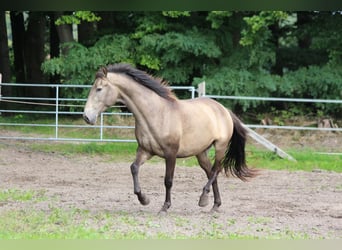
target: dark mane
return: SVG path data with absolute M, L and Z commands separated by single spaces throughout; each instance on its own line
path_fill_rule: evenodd
M 108 66 L 104 68 L 100 68 L 96 74 L 96 78 L 100 77 L 104 77 L 109 73 L 117 73 L 124 74 L 131 78 L 140 84 L 148 88 L 153 91 L 160 96 L 166 99 L 171 100 L 175 100 L 176 98 L 171 89 L 169 87 L 168 89 L 168 84 L 164 81 L 155 78 L 151 76 L 145 72 L 137 69 L 128 64 L 114 64 L 112 65 L 108 65 Z

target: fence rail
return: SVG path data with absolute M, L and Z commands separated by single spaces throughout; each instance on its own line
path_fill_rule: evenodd
M 49 140 L 72 141 L 100 141 L 123 142 L 135 142 L 135 138 L 105 138 L 104 133 L 104 129 L 134 129 L 134 126 L 122 124 L 118 125 L 105 125 L 104 119 L 108 116 L 125 117 L 133 115 L 127 112 L 121 112 L 115 111 L 102 113 L 100 117 L 100 124 L 95 126 L 80 124 L 62 124 L 60 121 L 60 115 L 66 115 L 81 116 L 83 112 L 79 111 L 64 111 L 60 109 L 63 107 L 83 108 L 84 104 L 72 104 L 76 102 L 86 102 L 85 98 L 62 98 L 58 96 L 62 88 L 91 88 L 91 85 L 81 85 L 41 84 L 11 83 L 0 83 L 0 104 L 6 102 L 32 105 L 37 106 L 50 106 L 50 110 L 38 110 L 35 108 L 30 110 L 24 109 L 6 109 L 0 108 L 0 113 L 24 114 L 54 115 L 54 122 L 49 124 L 34 122 L 35 123 L 12 122 L 0 122 L 0 127 L 10 126 L 13 127 L 41 127 L 54 128 L 54 134 L 46 137 L 36 136 L 19 137 L 13 136 L 6 136 L 0 132 L 0 139 L 14 139 L 37 140 Z M 330 103 L 338 105 L 342 104 L 342 100 L 303 99 L 297 98 L 252 97 L 248 96 L 229 96 L 209 95 L 205 94 L 205 87 L 202 86 L 202 91 L 199 95 L 211 98 L 218 99 L 245 100 L 273 101 L 292 102 Z M 55 97 L 51 98 L 36 97 L 6 96 L 1 96 L 1 87 L 5 86 L 16 87 L 28 87 L 32 88 L 43 87 L 54 89 L 54 93 Z M 62 137 L 59 133 L 59 128 L 65 128 L 98 129 L 99 134 L 97 138 L 84 138 Z M 246 126 L 250 128 L 278 129 L 293 130 L 340 131 L 342 131 L 342 128 L 322 128 L 314 127 L 292 126 L 260 125 L 258 124 L 247 124 Z M 190 91 L 191 98 L 195 98 L 196 89 L 192 86 L 180 87 L 172 86 L 173 91 L 184 90 Z M 124 106 L 114 106 L 117 108 Z
M 236 100 L 265 101 L 288 102 L 316 103 L 334 104 L 339 105 L 337 104 L 342 104 L 342 100 L 332 99 L 321 99 L 299 98 L 293 98 L 271 97 L 267 97 L 245 96 L 227 96 L 207 94 L 206 91 L 206 85 L 204 81 L 198 85 L 198 92 L 199 96 L 201 96 L 216 99 Z M 252 128 L 278 129 L 293 130 L 300 130 L 323 131 L 342 131 L 342 128 L 321 128 L 317 127 L 289 126 L 264 125 L 254 124 L 246 124 L 247 127 Z
M 7 109 L 1 108 L 3 105 L 0 106 L 0 139 L 40 140 L 45 141 L 53 140 L 54 141 L 73 141 L 96 142 L 136 142 L 135 138 L 105 138 L 104 129 L 123 129 L 130 130 L 134 129 L 134 126 L 122 124 L 118 125 L 105 125 L 105 117 L 113 116 L 118 117 L 127 117 L 132 116 L 132 113 L 126 112 L 118 112 L 116 109 L 119 108 L 125 107 L 117 105 L 112 107 L 116 110 L 109 112 L 105 112 L 100 115 L 99 120 L 99 125 L 91 126 L 84 123 L 80 124 L 63 124 L 60 120 L 60 116 L 70 115 L 75 116 L 80 116 L 84 113 L 81 111 L 66 111 L 60 110 L 64 107 L 70 107 L 83 109 L 85 103 L 87 99 L 83 98 L 63 98 L 59 97 L 61 88 L 86 88 L 90 89 L 92 85 L 72 85 L 50 84 L 37 84 L 15 83 L 0 83 L 0 103 L 12 103 L 28 105 L 34 105 L 35 108 L 27 109 Z M 54 97 L 50 98 L 34 97 L 10 96 L 5 96 L 1 95 L 1 87 L 5 86 L 14 87 L 22 87 L 39 88 L 44 87 L 54 89 Z M 5 114 L 8 113 L 19 115 L 23 114 L 27 115 L 34 114 L 50 116 L 54 116 L 54 122 L 47 124 L 36 121 L 31 123 L 1 121 L 1 114 Z M 42 135 L 23 136 L 7 135 L 1 132 L 6 126 L 19 128 L 38 127 L 53 128 L 54 132 L 52 133 L 48 133 L 45 137 Z M 60 136 L 60 129 L 64 128 L 71 129 L 77 128 L 80 129 L 97 130 L 95 138 L 78 138 L 70 136 Z M 170 88 L 176 91 L 185 90 L 190 92 L 190 97 L 195 98 L 196 89 L 192 86 L 171 86 Z M 50 107 L 50 110 L 43 110 L 35 107 Z M 76 102 L 80 102 L 83 104 L 72 104 Z
M 229 96 L 211 95 L 204 95 L 207 97 L 217 99 L 222 99 L 241 100 L 246 100 L 265 101 L 275 101 L 290 102 L 294 102 L 313 103 L 325 103 L 342 104 L 342 100 L 330 99 L 320 99 L 300 98 L 291 98 L 271 97 L 264 97 L 244 96 Z
M 328 99 L 314 99 L 292 98 L 287 98 L 265 97 L 243 96 L 231 96 L 211 95 L 207 95 L 205 89 L 205 81 L 199 85 L 198 92 L 199 96 L 201 96 L 215 99 L 242 100 L 265 101 L 288 102 L 314 103 L 336 104 L 337 105 L 342 104 L 342 100 Z M 291 130 L 322 131 L 341 132 L 342 128 L 334 127 L 325 128 L 323 127 L 294 126 L 289 126 L 281 125 L 283 126 L 271 125 L 250 124 L 246 124 L 246 127 L 250 129 L 252 128 L 275 129 Z M 342 152 L 316 152 L 317 154 L 336 155 L 342 155 Z M 291 156 L 282 151 L 280 155 L 278 151 L 278 153 L 281 157 L 290 159 L 291 160 L 295 160 Z M 265 139 L 258 135 L 258 139 L 253 136 L 254 131 L 250 130 L 249 134 L 260 143 L 265 146 L 263 142 L 259 140 L 260 138 Z M 270 148 L 274 149 L 275 145 L 270 145 L 272 146 L 267 145 L 266 147 L 270 149 Z

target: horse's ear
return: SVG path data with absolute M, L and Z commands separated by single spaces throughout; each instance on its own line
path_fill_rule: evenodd
M 106 67 L 102 67 L 102 71 L 105 76 L 107 76 L 108 71 Z
M 108 72 L 107 68 L 103 66 L 104 67 L 100 67 L 95 76 L 95 78 L 102 78 L 107 76 L 107 72 Z

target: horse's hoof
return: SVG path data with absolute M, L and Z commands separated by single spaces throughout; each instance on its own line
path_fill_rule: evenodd
M 150 202 L 150 200 L 147 196 L 143 194 L 139 199 L 140 203 L 145 206 L 149 204 Z
M 166 215 L 167 214 L 167 210 L 170 208 L 171 204 L 170 202 L 165 202 L 160 211 L 159 210 L 159 215 Z
M 220 213 L 219 206 L 215 205 L 214 205 L 210 211 L 212 214 Z
M 167 214 L 167 209 L 166 211 L 163 207 L 158 213 L 159 216 L 166 216 Z
M 208 194 L 204 193 L 202 193 L 202 196 L 201 194 L 200 199 L 198 204 L 200 207 L 204 207 L 208 205 L 209 203 L 209 198 Z

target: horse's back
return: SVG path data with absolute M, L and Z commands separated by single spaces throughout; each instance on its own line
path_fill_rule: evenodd
M 219 142 L 227 144 L 232 134 L 233 128 L 233 122 L 228 110 L 219 103 L 212 99 L 202 97 L 194 99 L 180 101 L 178 108 L 179 108 L 181 116 L 180 116 L 182 127 L 182 133 L 180 143 L 179 155 L 184 156 L 193 155 L 201 152 L 209 147 L 214 143 Z
M 189 116 L 196 120 L 199 118 L 201 119 L 205 119 L 212 124 L 217 123 L 217 125 L 226 122 L 230 123 L 229 122 L 231 121 L 231 117 L 229 111 L 222 105 L 216 101 L 212 99 L 204 97 L 200 97 L 198 98 L 180 101 L 183 103 L 181 108 L 184 116 Z M 196 113 L 198 116 L 197 118 L 195 115 Z M 207 118 L 212 118 L 208 120 L 207 119 Z

